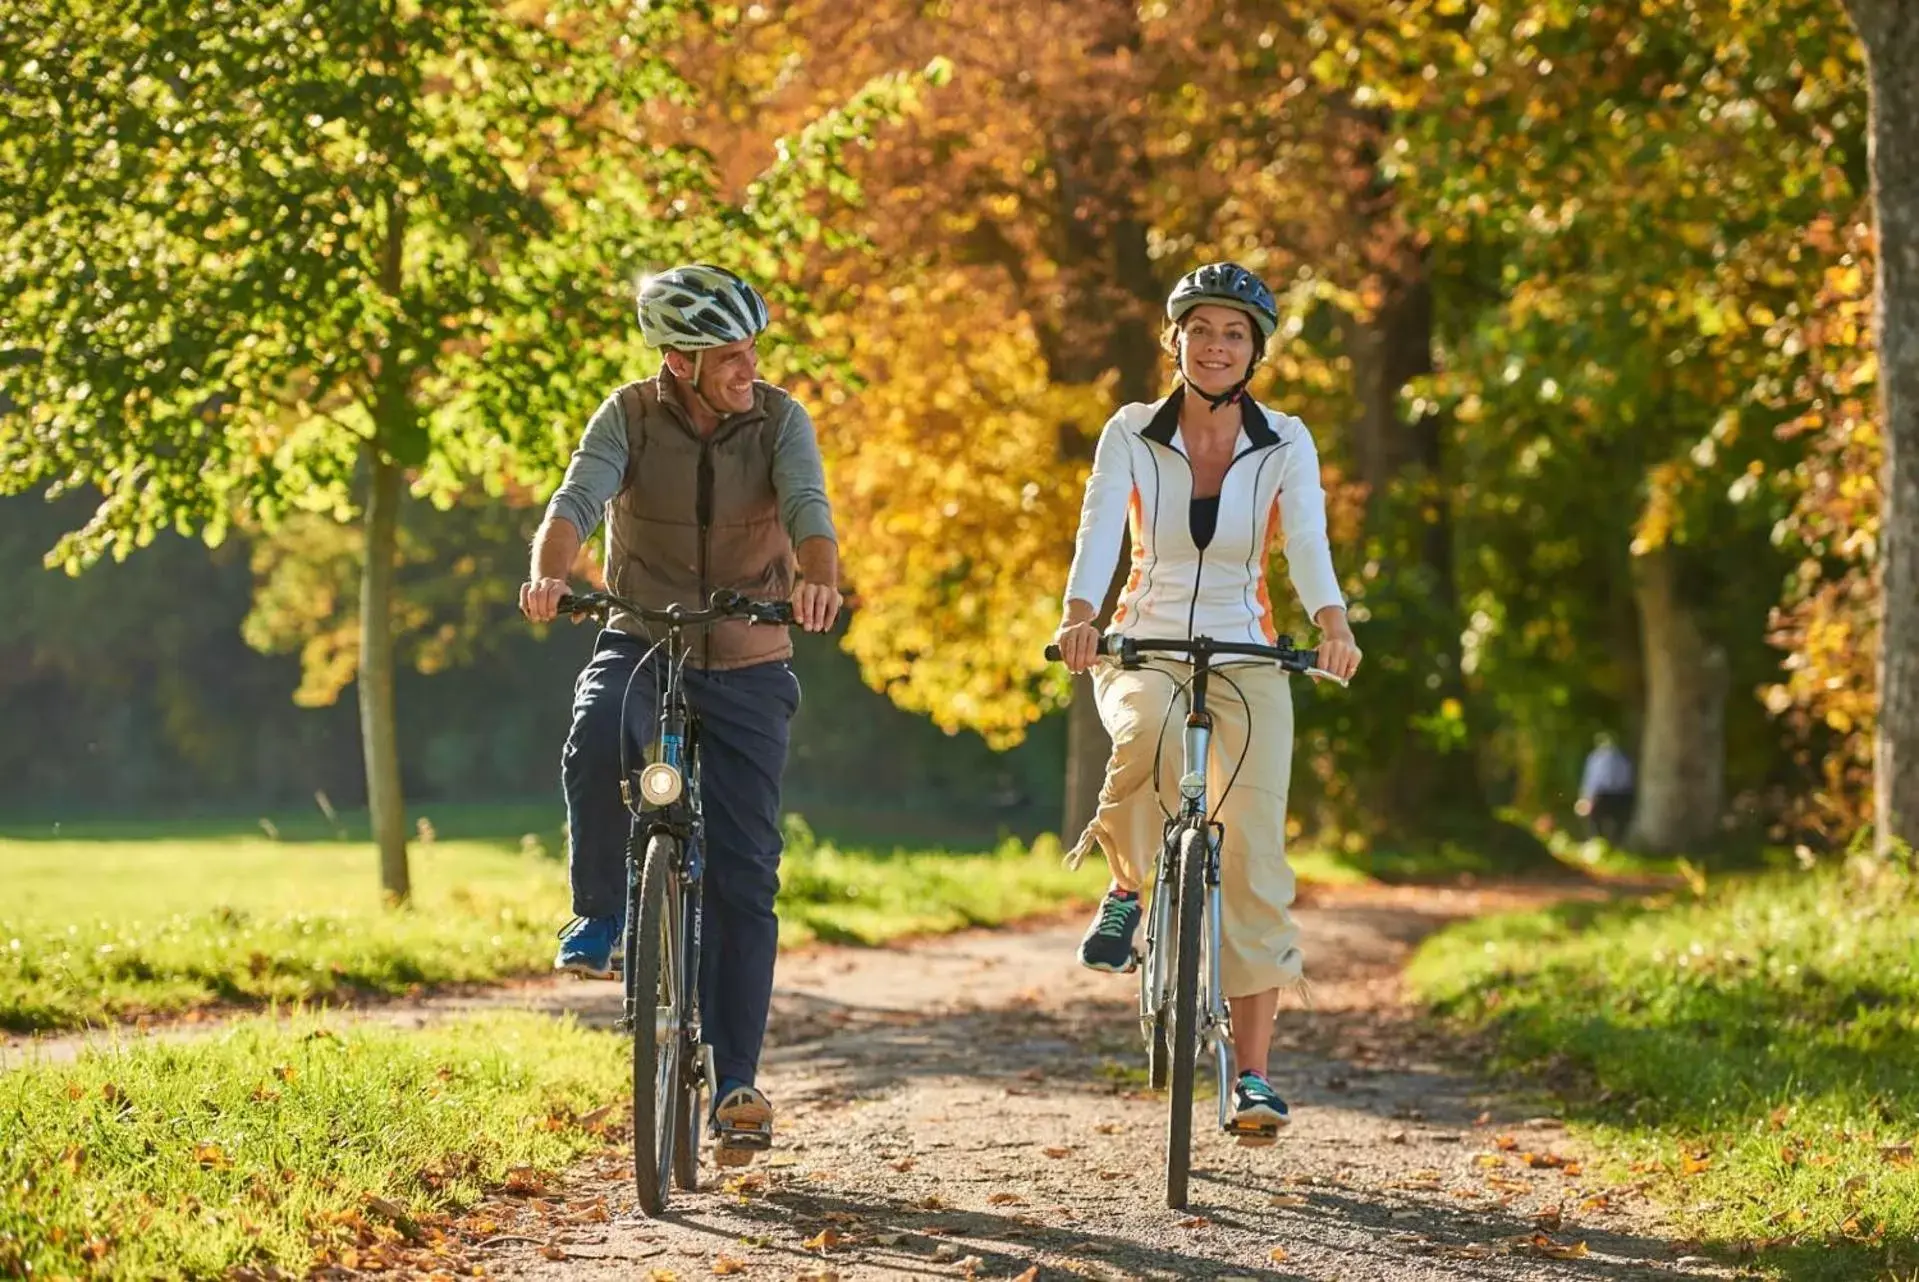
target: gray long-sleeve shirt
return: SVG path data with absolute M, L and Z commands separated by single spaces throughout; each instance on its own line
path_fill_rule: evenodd
M 581 441 L 572 454 L 562 482 L 548 502 L 546 516 L 566 518 L 584 540 L 601 523 L 607 504 L 621 492 L 629 460 L 626 418 L 617 393 L 607 398 L 592 416 Z M 796 549 L 806 539 L 818 536 L 837 542 L 825 489 L 823 466 L 813 422 L 797 401 L 775 439 L 772 478 L 784 527 Z

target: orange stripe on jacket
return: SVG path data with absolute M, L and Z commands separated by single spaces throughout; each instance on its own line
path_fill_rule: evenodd
M 1257 581 L 1257 595 L 1260 608 L 1260 625 L 1268 644 L 1275 644 L 1278 638 L 1275 616 L 1267 585 L 1267 566 L 1276 531 L 1281 531 L 1280 537 L 1283 543 L 1283 528 L 1280 517 L 1280 496 L 1276 493 L 1267 520 L 1266 538 L 1262 552 Z
M 1143 544 L 1141 536 L 1143 513 L 1140 493 L 1136 485 L 1131 492 L 1128 504 L 1128 520 L 1129 540 L 1131 547 L 1129 576 L 1122 593 L 1122 599 L 1113 616 L 1113 623 L 1118 624 L 1124 620 L 1128 613 L 1125 600 L 1141 583 L 1143 575 Z

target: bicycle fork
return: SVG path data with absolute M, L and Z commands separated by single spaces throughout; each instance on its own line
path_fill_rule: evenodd
M 1156 1026 L 1170 1030 L 1170 1005 L 1172 997 L 1172 936 L 1177 918 L 1177 888 L 1181 885 L 1179 862 L 1183 831 L 1197 835 L 1198 856 L 1204 860 L 1201 962 L 1203 980 L 1196 1056 L 1211 1052 L 1217 1075 L 1217 1121 L 1222 1132 L 1230 1129 L 1232 1087 L 1236 1079 L 1229 1007 L 1224 997 L 1220 975 L 1223 917 L 1220 864 L 1223 828 L 1206 822 L 1205 770 L 1210 743 L 1211 717 L 1204 713 L 1188 715 L 1184 733 L 1184 770 L 1179 785 L 1182 798 L 1181 813 L 1167 826 L 1155 890 L 1149 907 L 1140 1012 L 1142 1035 L 1151 1046 Z

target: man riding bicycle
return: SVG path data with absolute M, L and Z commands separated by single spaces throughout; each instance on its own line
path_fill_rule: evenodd
M 757 379 L 756 339 L 770 320 L 764 299 L 749 283 L 722 268 L 694 263 L 643 281 L 636 300 L 642 336 L 664 356 L 659 374 L 618 388 L 595 412 L 536 533 L 520 608 L 532 622 L 553 620 L 583 539 L 604 521 L 608 587 L 649 610 L 679 604 L 698 609 L 720 588 L 754 599 L 791 599 L 795 621 L 813 633 L 831 628 L 841 607 L 837 545 L 813 423 L 790 395 Z M 786 629 L 736 618 L 701 628 L 690 653 L 684 687 L 704 733 L 702 794 L 707 840 L 700 998 L 716 1076 L 714 1122 L 722 1134 L 738 1129 L 771 1131 L 772 1107 L 755 1082 L 770 1002 L 777 945 L 776 897 L 781 850 L 780 792 L 790 720 L 801 700 Z M 616 610 L 576 683 L 572 724 L 562 757 L 574 920 L 562 931 L 555 968 L 592 978 L 614 978 L 624 927 L 629 812 L 621 796 L 622 747 L 636 761 L 657 729 L 658 658 L 645 659 L 655 640 L 641 620 Z
M 1300 420 L 1257 404 L 1246 387 L 1280 319 L 1272 293 L 1257 276 L 1232 262 L 1204 265 L 1180 280 L 1168 299 L 1164 345 L 1177 362 L 1178 384 L 1164 400 L 1120 407 L 1101 433 L 1086 490 L 1057 645 L 1069 670 L 1082 673 L 1094 662 L 1100 637 L 1094 623 L 1130 524 L 1133 565 L 1108 631 L 1126 636 L 1189 637 L 1271 646 L 1278 633 L 1265 583 L 1268 546 L 1282 544 L 1296 593 L 1321 632 L 1317 666 L 1341 681 L 1354 675 L 1360 659 L 1328 548 L 1324 497 L 1313 440 Z M 1265 1076 L 1279 989 L 1301 981 L 1302 959 L 1290 911 L 1295 880 L 1284 853 L 1285 813 L 1293 743 L 1293 715 L 1287 674 L 1271 663 L 1221 663 L 1216 670 L 1229 676 L 1211 694 L 1217 820 L 1223 825 L 1221 973 L 1239 1072 L 1231 1120 L 1238 1129 L 1271 1132 L 1289 1120 L 1287 1106 Z M 1080 961 L 1090 969 L 1117 972 L 1133 969 L 1143 876 L 1162 840 L 1162 816 L 1178 804 L 1179 726 L 1161 741 L 1168 706 L 1191 682 L 1192 664 L 1161 657 L 1131 669 L 1104 666 L 1093 678 L 1098 711 L 1114 743 L 1095 817 L 1070 854 L 1075 864 L 1097 844 L 1106 854 L 1113 881 L 1080 947 Z

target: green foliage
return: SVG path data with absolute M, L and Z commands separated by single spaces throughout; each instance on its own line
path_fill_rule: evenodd
M 466 1207 L 517 1168 L 521 1181 L 536 1181 L 603 1142 L 603 1134 L 580 1120 L 624 1094 L 630 1064 L 620 1038 L 566 1021 L 514 1012 L 413 1031 L 335 1027 L 314 1019 L 259 1018 L 207 1039 L 92 1053 L 73 1064 L 17 1068 L 0 1076 L 0 1271 L 10 1276 L 213 1277 L 272 1267 L 297 1275 L 346 1255 L 366 1266 L 399 1248 L 404 1225 L 372 1204 L 378 1198 L 411 1219 Z
M 1545 1076 L 1598 1145 L 1652 1178 L 1700 1232 L 1726 1247 L 1758 1247 L 1760 1259 L 1796 1279 L 1855 1278 L 1875 1268 L 1919 1268 L 1919 1172 L 1912 1160 L 1914 1110 L 1919 1104 L 1919 953 L 1910 927 L 1919 889 L 1908 873 L 1882 869 L 1870 880 L 1832 870 L 1703 886 L 1704 896 L 1613 905 L 1576 904 L 1549 912 L 1493 918 L 1452 928 L 1424 946 L 1410 973 L 1415 989 L 1444 1016 L 1489 1033 L 1506 1066 Z

